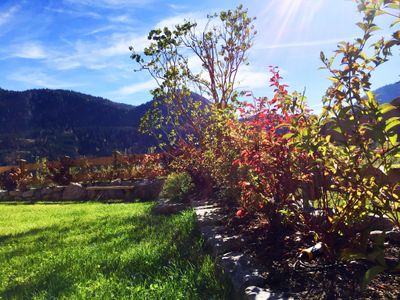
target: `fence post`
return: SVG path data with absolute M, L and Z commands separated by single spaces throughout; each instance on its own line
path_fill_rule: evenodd
M 118 158 L 120 154 L 118 151 L 113 151 L 112 155 L 113 157 L 113 168 L 116 169 L 118 164 Z
M 21 171 L 21 172 L 25 172 L 26 168 L 27 161 L 23 159 L 20 159 L 18 160 L 19 168 Z

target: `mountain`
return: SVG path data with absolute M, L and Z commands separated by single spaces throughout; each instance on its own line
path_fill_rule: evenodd
M 377 96 L 377 99 L 382 103 L 388 103 L 399 97 L 400 97 L 400 81 L 397 82 L 392 84 L 386 85 L 374 91 L 374 92 Z
M 18 159 L 25 159 L 31 163 L 39 158 L 46 158 L 52 161 L 66 155 L 74 158 L 81 156 L 110 156 L 114 150 L 130 153 L 146 153 L 149 147 L 156 145 L 156 140 L 150 136 L 141 134 L 138 130 L 142 116 L 153 106 L 153 101 L 137 106 L 118 103 L 102 98 L 67 90 L 38 89 L 23 91 L 11 91 L 0 89 L 0 165 L 6 165 L 15 164 Z M 192 92 L 193 99 L 205 103 L 209 103 L 206 99 Z
M 150 146 L 154 146 L 156 142 L 153 138 L 141 134 L 138 130 L 141 118 L 152 105 L 152 101 L 138 106 L 116 103 L 109 100 L 72 91 L 62 90 L 38 89 L 23 91 L 11 91 L 0 89 L 0 165 L 14 164 L 18 159 L 22 158 L 31 162 L 44 157 L 51 160 L 67 155 L 72 157 L 85 156 L 109 156 L 115 150 L 131 153 L 145 153 Z M 389 102 L 400 97 L 400 81 L 380 88 L 375 91 L 380 102 Z M 196 94 L 191 94 L 195 99 L 207 103 L 207 100 Z
M 64 155 L 68 155 L 72 157 L 84 156 L 108 156 L 115 150 L 126 151 L 130 153 L 143 153 L 156 142 L 150 136 L 139 134 L 138 129 L 141 117 L 152 105 L 152 101 L 138 106 L 134 106 L 117 103 L 101 98 L 71 91 L 61 90 L 38 89 L 19 92 L 0 89 L 0 164 L 14 164 L 19 157 L 33 162 L 37 157 L 45 157 L 51 160 L 56 159 Z

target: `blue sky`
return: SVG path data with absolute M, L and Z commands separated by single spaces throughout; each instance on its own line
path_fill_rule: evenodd
M 130 58 L 129 45 L 141 50 L 145 46 L 147 33 L 153 28 L 180 23 L 185 19 L 196 20 L 201 24 L 207 14 L 234 7 L 242 2 L 234 0 L 228 1 L 193 0 L 187 1 L 129 0 L 1 0 L 0 8 L 0 87 L 5 89 L 20 90 L 35 88 L 53 88 L 70 89 L 120 102 L 136 105 L 151 100 L 149 91 L 155 84 L 146 73 L 134 73 L 135 65 Z M 254 46 L 250 52 L 250 65 L 243 68 L 240 74 L 240 88 L 253 90 L 257 96 L 268 95 L 268 65 L 278 65 L 291 89 L 303 90 L 306 86 L 310 106 L 317 110 L 321 103 L 321 97 L 329 84 L 327 71 L 317 70 L 321 65 L 318 54 L 323 49 L 328 55 L 333 52 L 338 41 L 351 39 L 361 34 L 355 23 L 362 18 L 352 0 L 249 0 L 242 1 L 249 10 L 249 14 L 258 18 L 255 23 L 258 34 Z M 400 65 L 399 53 L 397 49 L 391 62 L 378 70 L 373 80 L 373 88 L 398 81 Z M 388 35 L 384 30 L 378 35 Z M 384 26 L 388 20 L 382 20 Z

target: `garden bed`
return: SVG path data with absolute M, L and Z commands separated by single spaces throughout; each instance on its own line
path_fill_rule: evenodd
M 362 279 L 367 270 L 374 266 L 371 262 L 364 260 L 356 260 L 344 262 L 327 262 L 323 256 L 315 258 L 311 261 L 299 261 L 299 255 L 303 248 L 315 245 L 313 233 L 303 233 L 288 229 L 283 234 L 284 238 L 280 241 L 269 238 L 267 225 L 244 218 L 238 219 L 232 211 L 230 222 L 225 224 L 225 232 L 239 234 L 245 242 L 242 249 L 243 253 L 253 258 L 257 267 L 263 270 L 262 274 L 266 279 L 264 288 L 271 288 L 284 294 L 294 296 L 301 299 L 396 299 L 400 294 L 400 278 L 399 273 L 383 273 L 378 275 L 369 283 L 365 289 L 361 288 Z M 398 262 L 400 256 L 400 247 L 399 243 L 391 243 L 385 250 L 385 259 Z
M 365 289 L 361 289 L 361 281 L 366 271 L 374 265 L 364 260 L 357 260 L 345 262 L 329 262 L 322 256 L 309 261 L 300 262 L 299 255 L 306 245 L 311 246 L 315 244 L 313 234 L 309 233 L 305 234 L 287 229 L 281 242 L 268 237 L 268 226 L 259 222 L 255 222 L 253 218 L 238 218 L 233 210 L 211 201 L 192 201 L 192 205 L 196 208 L 198 223 L 204 239 L 211 248 L 221 267 L 230 277 L 237 295 L 245 299 L 253 299 L 257 295 L 262 299 L 276 298 L 315 299 L 396 299 L 400 292 L 400 275 L 395 273 L 383 273 L 378 275 L 369 283 Z M 393 262 L 398 260 L 400 256 L 400 243 L 391 242 L 385 251 L 385 257 Z

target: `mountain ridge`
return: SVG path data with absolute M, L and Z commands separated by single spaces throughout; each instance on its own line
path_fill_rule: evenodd
M 114 149 L 133 153 L 145 153 L 150 146 L 155 142 L 151 137 L 140 134 L 138 129 L 142 115 L 152 106 L 152 101 L 136 106 L 114 102 L 104 98 L 67 90 L 33 89 L 22 91 L 13 91 L 0 89 L 0 164 L 11 164 L 20 158 L 32 161 L 39 157 L 46 157 L 50 159 L 56 159 L 61 156 L 68 155 L 72 157 L 110 155 Z
M 39 158 L 56 159 L 65 155 L 73 157 L 86 156 L 108 156 L 115 150 L 130 153 L 146 153 L 149 147 L 156 145 L 156 140 L 149 136 L 141 134 L 138 129 L 140 124 L 140 120 L 147 110 L 152 107 L 153 100 L 147 102 L 137 106 L 115 102 L 108 99 L 69 90 L 55 89 L 31 89 L 24 91 L 13 91 L 0 88 L 0 165 L 14 164 L 18 159 L 22 158 L 32 162 Z M 389 84 L 374 91 L 380 102 L 386 103 L 400 97 L 400 82 Z M 192 93 L 202 101 L 207 101 L 202 96 Z
M 397 81 L 397 82 L 383 86 L 375 90 L 374 92 L 376 95 L 378 100 L 382 103 L 388 103 L 399 97 L 400 97 L 400 81 Z

